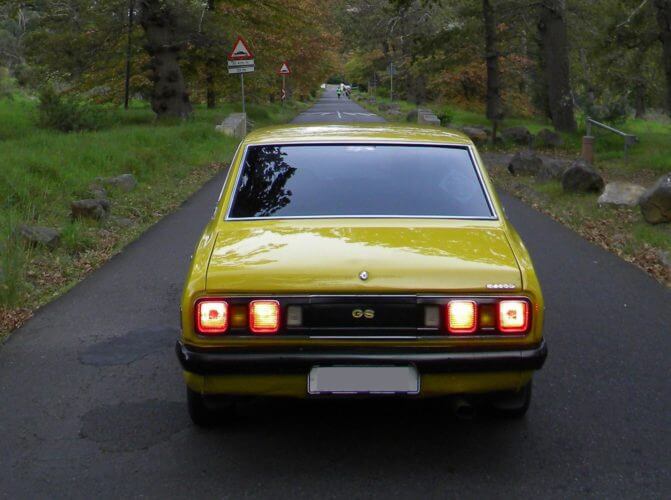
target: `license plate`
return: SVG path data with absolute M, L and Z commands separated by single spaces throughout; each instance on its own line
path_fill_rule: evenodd
M 316 366 L 311 369 L 308 379 L 308 394 L 418 394 L 420 389 L 420 377 L 415 367 L 411 366 Z

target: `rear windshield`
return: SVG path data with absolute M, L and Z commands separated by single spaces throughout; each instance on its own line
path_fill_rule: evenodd
M 410 145 L 358 145 L 330 144 L 326 145 L 266 145 L 249 147 L 236 188 L 228 218 L 299 217 L 452 217 L 489 218 L 493 215 L 476 169 L 466 148 Z

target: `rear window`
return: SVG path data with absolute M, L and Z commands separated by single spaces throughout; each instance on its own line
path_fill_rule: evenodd
M 230 219 L 276 217 L 445 217 L 491 218 L 493 214 L 482 184 L 468 150 L 460 147 L 405 145 L 362 145 L 330 144 L 326 145 L 262 145 L 249 147 L 238 180 L 229 214 Z

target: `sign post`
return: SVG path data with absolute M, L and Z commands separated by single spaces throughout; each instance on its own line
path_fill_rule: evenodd
M 241 36 L 238 37 L 231 52 L 228 56 L 228 68 L 229 74 L 240 74 L 242 105 L 242 112 L 246 114 L 246 109 L 244 83 L 244 74 L 253 72 L 255 69 L 254 56 L 252 52 L 250 51 L 246 42 Z
M 278 72 L 282 77 L 282 82 L 281 101 L 283 106 L 286 99 L 286 76 L 291 74 L 291 71 L 286 61 L 284 61 L 281 66 Z

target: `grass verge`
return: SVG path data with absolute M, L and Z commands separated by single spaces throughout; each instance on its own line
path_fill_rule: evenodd
M 507 155 L 498 155 L 490 153 L 483 156 L 491 177 L 498 188 L 511 194 L 577 232 L 590 241 L 636 265 L 662 283 L 671 287 L 671 268 L 665 261 L 664 253 L 671 258 L 671 224 L 651 225 L 645 222 L 638 207 L 624 207 L 602 206 L 597 203 L 597 194 L 565 193 L 558 181 L 538 182 L 532 177 L 512 176 L 507 170 Z M 615 180 L 605 172 L 606 180 Z
M 31 316 L 33 311 L 66 291 L 165 215 L 172 211 L 229 162 L 238 142 L 215 131 L 214 126 L 235 109 L 235 105 L 225 105 L 213 110 L 196 108 L 193 119 L 186 122 L 157 123 L 152 112 L 145 106 L 137 106 L 128 111 L 105 109 L 107 128 L 98 131 L 67 134 L 36 128 L 37 114 L 35 101 L 25 98 L 0 101 L 0 339 Z M 72 200 L 91 197 L 90 189 L 96 178 L 120 175 L 131 172 L 140 183 L 130 194 L 109 190 L 113 216 L 104 221 L 71 221 L 68 206 Z M 248 106 L 249 117 L 256 127 L 287 121 L 309 105 L 294 103 L 283 107 L 273 104 Z M 22 224 L 51 227 L 61 230 L 60 244 L 54 251 L 43 247 L 29 247 L 16 236 L 17 227 Z

